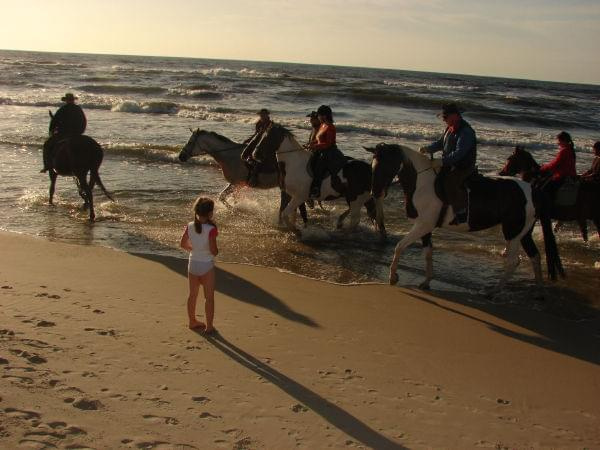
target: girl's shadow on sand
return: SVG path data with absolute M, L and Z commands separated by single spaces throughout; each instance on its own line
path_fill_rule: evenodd
M 281 300 L 258 286 L 241 277 L 216 266 L 216 291 L 221 293 L 233 299 L 247 303 L 267 309 L 291 321 L 297 322 L 312 327 L 319 328 L 319 324 L 309 317 L 295 311 L 288 306 Z M 163 255 L 133 253 L 133 255 L 159 263 L 175 272 L 187 278 L 187 260 Z
M 217 349 L 232 359 L 270 382 L 324 419 L 332 425 L 362 444 L 371 448 L 380 449 L 404 449 L 405 447 L 389 439 L 336 405 L 266 364 L 262 362 L 230 342 L 218 333 L 207 335 L 197 331 L 199 335 L 203 337 Z

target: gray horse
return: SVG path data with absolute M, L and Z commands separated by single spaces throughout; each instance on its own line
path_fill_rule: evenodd
M 227 197 L 234 192 L 241 186 L 247 185 L 248 169 L 241 159 L 241 153 L 246 145 L 237 143 L 217 133 L 198 129 L 189 131 L 193 133 L 179 155 L 179 160 L 184 162 L 192 157 L 205 154 L 211 156 L 219 165 L 228 184 L 219 194 L 218 199 L 228 206 Z M 256 189 L 269 189 L 277 187 L 281 188 L 280 173 L 275 170 L 258 174 Z M 279 214 L 281 223 L 281 211 L 286 207 L 290 200 L 290 196 L 285 191 L 281 190 L 281 197 Z M 307 220 L 306 206 L 303 204 L 298 207 L 304 223 L 306 226 Z

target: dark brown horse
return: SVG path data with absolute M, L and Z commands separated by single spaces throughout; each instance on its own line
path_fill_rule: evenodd
M 91 223 L 95 220 L 92 191 L 95 184 L 99 185 L 103 192 L 110 200 L 114 201 L 103 185 L 98 171 L 103 159 L 103 149 L 93 138 L 83 135 L 64 138 L 50 137 L 44 144 L 44 154 L 48 156 L 50 184 L 49 197 L 49 204 L 52 205 L 57 176 L 74 176 L 79 190 L 79 195 L 84 199 L 84 207 L 89 208 Z M 90 176 L 88 182 L 88 172 Z
M 587 227 L 587 220 L 592 220 L 596 227 L 599 236 L 600 238 L 600 183 L 592 181 L 581 180 L 581 181 L 575 204 L 571 206 L 558 206 L 551 200 L 550 211 L 550 217 L 562 222 L 567 221 L 577 221 L 582 234 L 583 240 L 587 242 L 588 238 Z M 523 147 L 517 146 L 512 154 L 507 160 L 506 164 L 499 174 L 504 175 L 513 176 L 518 174 L 524 181 L 535 183 L 540 176 L 539 170 L 540 166 L 535 160 L 530 153 L 526 151 Z

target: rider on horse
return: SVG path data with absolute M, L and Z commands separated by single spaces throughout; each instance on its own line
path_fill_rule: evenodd
M 257 112 L 260 117 L 255 126 L 255 133 L 244 142 L 245 147 L 241 155 L 241 157 L 248 169 L 248 176 L 247 183 L 251 186 L 256 186 L 262 162 L 259 155 L 256 155 L 254 151 L 257 144 L 260 140 L 263 133 L 273 122 L 270 118 L 270 111 L 264 108 Z
M 554 199 L 556 193 L 567 177 L 576 177 L 576 156 L 573 142 L 569 133 L 563 131 L 556 136 L 559 152 L 552 161 L 541 166 L 540 171 L 543 174 L 549 175 L 549 181 L 543 187 L 543 191 L 548 194 L 551 199 Z
M 333 119 L 332 111 L 330 107 L 326 105 L 321 105 L 317 111 L 317 115 L 320 125 L 313 141 L 309 143 L 308 148 L 313 151 L 313 177 L 310 192 L 310 197 L 314 199 L 320 197 L 320 190 L 322 181 L 327 171 L 334 176 L 341 167 L 340 161 L 346 161 L 343 155 L 336 145 L 336 130 Z
M 464 181 L 476 171 L 476 154 L 477 142 L 475 132 L 468 122 L 462 118 L 461 113 L 456 104 L 450 103 L 442 106 L 441 117 L 447 126 L 441 138 L 430 145 L 421 148 L 420 152 L 426 154 L 432 154 L 442 149 L 442 167 L 437 180 L 443 187 L 446 196 L 455 213 L 455 218 L 451 224 L 463 223 L 467 221 L 467 193 L 464 187 Z
M 76 97 L 71 93 L 67 93 L 61 99 L 65 104 L 59 108 L 52 118 L 49 127 L 49 133 L 52 138 L 51 145 L 46 146 L 43 157 L 44 166 L 40 173 L 46 172 L 50 167 L 52 156 L 52 151 L 55 142 L 64 138 L 81 135 L 85 132 L 87 121 L 86 117 L 81 107 L 75 103 Z
M 583 181 L 590 181 L 600 183 L 600 141 L 598 141 L 594 144 L 593 149 L 595 157 L 592 163 L 591 168 L 581 175 Z

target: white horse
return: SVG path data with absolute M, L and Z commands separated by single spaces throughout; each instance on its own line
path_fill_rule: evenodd
M 218 199 L 228 206 L 227 196 L 235 192 L 241 186 L 247 186 L 248 169 L 241 159 L 241 154 L 245 146 L 217 133 L 198 129 L 194 130 L 188 141 L 179 154 L 179 160 L 184 162 L 192 157 L 206 154 L 212 157 L 219 165 L 228 184 L 219 194 Z M 278 171 L 266 173 L 259 173 L 255 188 L 262 189 L 270 189 L 281 186 Z M 289 197 L 282 189 L 279 215 L 289 201 Z M 306 208 L 303 202 L 298 206 L 305 225 L 307 221 Z
M 505 269 L 498 285 L 488 294 L 494 294 L 502 289 L 518 264 L 518 249 L 521 244 L 531 261 L 537 286 L 541 285 L 542 278 L 539 252 L 532 238 L 533 227 L 536 219 L 536 210 L 530 185 L 514 177 L 492 177 L 474 176 L 467 184 L 469 195 L 469 211 L 468 224 L 450 225 L 454 217 L 452 206 L 446 207 L 435 191 L 435 163 L 423 155 L 407 147 L 398 145 L 379 144 L 374 148 L 365 148 L 374 154 L 372 165 L 373 175 L 373 195 L 376 200 L 378 221 L 383 221 L 383 198 L 394 177 L 398 176 L 406 197 L 407 217 L 414 219 L 414 225 L 396 247 L 390 269 L 390 285 L 398 282 L 397 268 L 400 255 L 406 247 L 417 240 L 422 239 L 426 263 L 426 280 L 419 286 L 427 290 L 433 275 L 431 233 L 437 227 L 446 227 L 460 231 L 477 231 L 500 225 L 506 241 Z M 564 276 L 563 270 L 548 214 L 542 211 L 541 221 L 543 230 L 549 274 L 552 279 L 556 279 L 556 270 Z
M 294 213 L 297 206 L 308 200 L 312 176 L 309 169 L 312 153 L 301 146 L 290 131 L 279 125 L 275 124 L 266 130 L 256 148 L 260 152 L 265 148 L 270 149 L 274 147 L 282 179 L 282 187 L 292 198 L 281 214 L 288 227 L 297 234 L 300 234 L 295 225 Z M 350 228 L 355 229 L 359 223 L 361 206 L 365 206 L 371 220 L 375 220 L 375 203 L 370 193 L 371 187 L 371 168 L 369 164 L 359 160 L 349 159 L 339 172 L 339 179 L 332 180 L 331 176 L 324 177 L 321 186 L 319 201 L 337 199 L 342 197 L 346 199 L 349 208 L 337 219 L 337 228 L 341 228 L 346 217 L 350 214 Z

